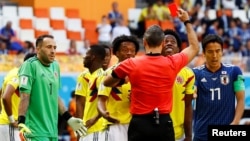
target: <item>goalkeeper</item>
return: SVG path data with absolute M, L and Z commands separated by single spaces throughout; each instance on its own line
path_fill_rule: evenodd
M 18 120 L 18 125 L 20 132 L 20 136 L 22 140 L 37 141 L 58 141 L 58 130 L 57 126 L 58 122 L 58 113 L 62 115 L 67 122 L 72 128 L 79 136 L 84 136 L 86 133 L 86 129 L 81 119 L 75 118 L 70 115 L 66 110 L 64 105 L 59 96 L 60 80 L 60 73 L 59 64 L 55 60 L 56 49 L 57 47 L 53 36 L 49 35 L 41 35 L 36 41 L 36 46 L 37 56 L 30 59 L 23 63 L 19 71 L 19 80 L 20 102 L 18 111 L 19 115 Z

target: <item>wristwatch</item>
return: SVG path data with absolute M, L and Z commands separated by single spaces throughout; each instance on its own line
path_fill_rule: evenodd
M 191 25 L 191 21 L 190 20 L 186 20 L 184 23 L 185 27 L 189 22 Z

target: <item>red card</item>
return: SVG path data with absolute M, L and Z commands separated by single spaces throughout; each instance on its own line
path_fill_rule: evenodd
M 170 10 L 171 15 L 172 17 L 176 17 L 177 15 L 178 7 L 176 3 L 170 3 L 168 6 Z

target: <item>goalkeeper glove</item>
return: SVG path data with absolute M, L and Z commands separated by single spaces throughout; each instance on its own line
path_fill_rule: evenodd
M 25 124 L 25 116 L 21 115 L 18 117 L 18 124 L 19 132 L 24 133 L 31 133 L 31 131 Z
M 26 141 L 25 135 L 23 134 L 27 133 L 31 133 L 30 129 L 25 125 L 25 124 L 22 123 L 18 124 L 19 132 L 19 136 L 21 140 L 22 141 Z
M 73 131 L 77 133 L 77 135 L 81 136 L 85 136 L 87 133 L 87 129 L 84 125 L 82 120 L 78 118 L 72 117 L 66 122 L 70 125 L 69 126 L 73 129 Z
M 27 133 L 31 133 L 31 130 L 24 124 L 25 122 L 25 116 L 22 115 L 18 117 L 18 124 L 19 134 L 21 141 L 26 141 L 24 134 Z
M 31 131 L 25 124 L 21 123 L 19 125 L 18 123 L 19 132 L 24 133 L 31 133 Z
M 87 133 L 87 129 L 83 123 L 82 119 L 76 118 L 71 116 L 71 115 L 67 110 L 62 116 L 67 122 L 72 129 L 73 129 L 73 131 L 77 133 L 77 135 L 81 136 L 85 136 Z

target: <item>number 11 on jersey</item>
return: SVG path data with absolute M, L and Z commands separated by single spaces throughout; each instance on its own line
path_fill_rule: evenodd
M 215 96 L 216 94 L 219 101 L 221 99 L 221 95 L 220 88 L 213 88 L 215 89 L 210 89 L 211 93 L 211 100 L 213 101 L 215 98 Z

